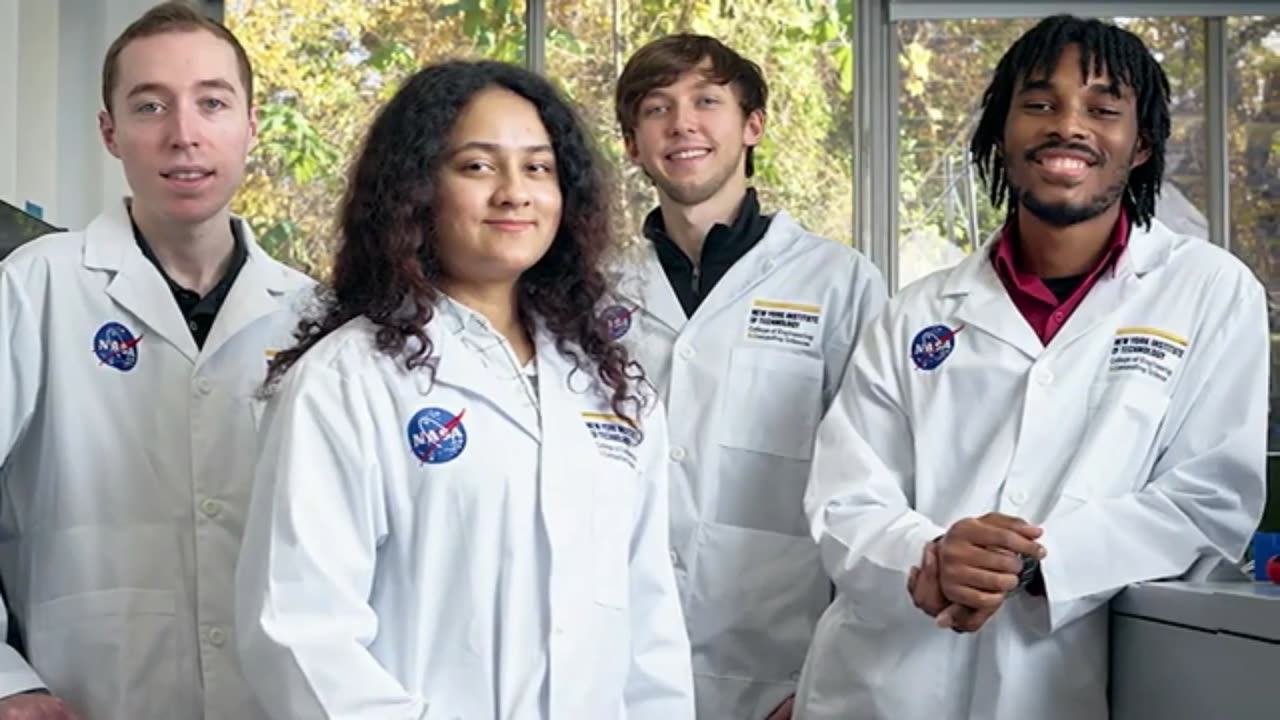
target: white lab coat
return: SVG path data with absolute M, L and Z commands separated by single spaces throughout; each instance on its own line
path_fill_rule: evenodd
M 1115 268 L 1105 272 L 1046 348 L 1013 304 L 992 266 L 989 245 L 954 268 L 931 275 L 902 291 L 857 349 L 839 396 L 820 428 L 806 507 L 839 595 L 819 624 L 798 697 L 798 720 L 1087 720 L 1106 718 L 1108 599 L 1128 584 L 1201 570 L 1216 559 L 1239 557 L 1263 510 L 1269 331 L 1263 288 L 1243 264 L 1221 249 L 1155 224 L 1149 233 L 1135 227 Z M 924 546 L 958 520 L 996 510 L 1043 527 L 1045 599 L 1019 592 L 975 635 L 941 630 L 912 604 L 906 590 L 907 571 L 920 562 Z M 922 338 L 922 330 L 937 326 L 947 329 Z
M 276 720 L 318 720 L 322 718 L 468 720 L 592 718 L 602 720 L 687 720 L 693 716 L 688 644 L 665 546 L 667 507 L 664 424 L 660 406 L 651 402 L 639 446 L 621 440 L 627 434 L 586 370 L 576 371 L 546 331 L 536 332 L 536 385 L 540 414 L 512 382 L 459 337 L 466 330 L 440 311 L 427 327 L 438 359 L 434 375 L 424 368 L 411 372 L 375 349 L 373 323 L 358 318 L 319 342 L 292 369 L 267 411 L 267 432 L 237 580 L 240 656 L 259 697 Z M 424 413 L 435 413 L 433 423 L 419 424 Z M 461 427 L 441 432 L 454 419 Z
M 292 309 L 311 281 L 266 256 L 242 224 L 249 255 L 200 351 L 163 276 L 138 249 L 123 201 L 94 220 L 85 231 L 56 234 L 27 243 L 0 263 L 0 519 L 0 567 L 12 614 L 22 623 L 30 665 L 8 646 L 0 647 L 0 697 L 45 684 L 88 720 L 155 718 L 243 719 L 261 716 L 239 672 L 232 642 L 233 574 L 250 486 L 254 445 L 251 398 L 265 376 L 269 351 L 287 345 L 298 315 Z
M 620 303 L 606 308 L 601 317 L 626 342 L 667 404 L 671 443 L 671 550 L 692 645 L 698 717 L 707 720 L 764 718 L 794 691 L 815 624 L 833 595 L 807 527 L 801 504 L 818 421 L 833 397 L 861 328 L 877 315 L 886 300 L 882 275 L 864 256 L 850 248 L 805 232 L 786 212 L 778 212 L 760 242 L 731 267 L 688 320 L 648 240 L 638 244 L 619 272 Z

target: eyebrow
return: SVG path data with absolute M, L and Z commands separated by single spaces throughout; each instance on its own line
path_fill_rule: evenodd
M 138 84 L 132 88 L 125 98 L 131 98 L 137 95 L 148 93 L 162 94 L 171 92 L 169 88 L 159 83 L 150 82 Z M 236 94 L 236 87 L 224 79 L 210 79 L 197 82 L 197 87 L 203 89 L 221 90 Z
M 496 143 L 477 141 L 472 141 L 459 146 L 450 152 L 451 157 L 470 150 L 477 150 L 497 154 L 513 150 L 530 154 L 540 152 L 553 152 L 553 147 L 548 144 L 544 144 L 516 147 L 514 148 Z
M 1093 83 L 1087 89 L 1092 93 L 1109 95 L 1118 99 L 1123 98 L 1123 92 L 1120 84 L 1114 81 L 1110 83 Z M 1034 80 L 1026 80 L 1018 92 L 1019 95 L 1030 92 L 1041 91 L 1050 91 L 1054 89 L 1052 83 L 1047 79 L 1038 79 Z

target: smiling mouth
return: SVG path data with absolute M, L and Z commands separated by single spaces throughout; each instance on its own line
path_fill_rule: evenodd
M 683 150 L 667 154 L 665 157 L 669 160 L 688 160 L 700 158 L 708 155 L 712 152 L 708 149 L 703 148 Z
M 1041 166 L 1053 171 L 1071 173 L 1077 173 L 1082 172 L 1092 166 L 1093 164 L 1081 159 L 1070 157 L 1055 156 L 1042 159 L 1035 161 Z
M 211 176 L 215 173 L 210 170 L 181 170 L 183 171 L 161 172 L 161 176 L 167 179 L 182 181 L 192 181 L 201 179 Z

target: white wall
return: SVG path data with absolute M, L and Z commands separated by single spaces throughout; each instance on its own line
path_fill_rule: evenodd
M 30 201 L 42 206 L 46 220 L 63 227 L 82 227 L 104 206 L 129 192 L 118 164 L 100 145 L 96 117 L 100 107 L 101 62 L 110 42 L 131 22 L 153 5 L 157 0 L 0 0 L 0 198 L 20 207 Z

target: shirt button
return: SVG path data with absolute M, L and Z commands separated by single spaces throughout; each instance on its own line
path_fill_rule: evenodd
M 212 384 L 206 377 L 200 377 L 196 383 L 197 392 L 201 395 L 206 396 L 212 392 L 213 388 Z
M 226 642 L 226 636 L 224 631 L 218 627 L 213 627 L 208 632 L 207 636 L 210 643 L 216 647 L 220 647 Z
M 670 458 L 676 462 L 681 462 L 686 458 L 687 454 L 684 448 L 680 447 L 673 447 L 670 452 Z
M 1019 490 L 1015 490 L 1010 492 L 1008 497 L 1011 502 L 1016 505 L 1020 505 L 1027 501 L 1026 492 Z
M 1056 323 L 1062 323 L 1065 318 L 1065 314 L 1059 311 L 1058 312 L 1054 312 L 1051 316 L 1052 321 Z
M 1047 386 L 1052 384 L 1055 378 L 1053 372 L 1047 369 L 1042 369 L 1037 372 L 1036 379 L 1041 385 Z
M 215 517 L 221 512 L 221 503 L 212 499 L 204 499 L 200 505 L 201 511 L 209 517 Z
M 191 320 L 188 324 L 189 329 L 193 332 L 198 332 L 199 325 L 195 320 Z
M 696 353 L 693 348 L 688 346 L 684 346 L 679 350 L 679 354 L 682 359 L 686 360 L 690 360 L 694 357 Z

